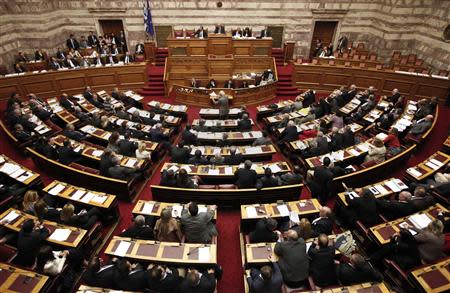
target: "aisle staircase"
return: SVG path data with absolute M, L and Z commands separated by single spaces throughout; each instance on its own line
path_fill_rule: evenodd
M 154 98 L 159 100 L 165 98 L 164 83 L 164 66 L 147 65 L 147 69 L 148 79 L 149 81 L 145 83 L 143 88 L 138 92 L 142 95 L 149 97 L 153 100 Z
M 293 99 L 300 94 L 300 91 L 296 87 L 292 85 L 292 76 L 294 72 L 294 68 L 292 64 L 285 66 L 277 66 L 278 77 L 277 90 L 277 97 L 284 99 L 282 100 L 289 99 Z
M 282 49 L 280 48 L 272 48 L 272 57 L 274 57 L 276 62 L 276 66 L 279 67 L 284 66 L 284 53 Z
M 155 65 L 158 67 L 164 67 L 165 63 L 165 58 L 168 57 L 168 49 L 166 48 L 157 48 L 156 52 L 155 61 Z

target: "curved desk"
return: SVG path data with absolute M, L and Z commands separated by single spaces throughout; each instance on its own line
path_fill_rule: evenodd
M 12 92 L 16 92 L 24 96 L 29 93 L 34 93 L 38 96 L 45 98 L 60 95 L 64 92 L 68 94 L 78 94 L 84 91 L 85 86 L 90 86 L 94 91 L 99 90 L 105 90 L 110 91 L 117 86 L 122 90 L 140 90 L 145 82 L 148 78 L 146 72 L 146 63 L 134 63 L 129 65 L 115 66 L 89 67 L 91 68 L 50 71 L 43 73 L 30 73 L 0 78 L 0 100 L 9 98 Z
M 396 88 L 405 96 L 413 98 L 423 98 L 433 96 L 438 96 L 442 104 L 450 89 L 450 78 L 444 78 L 434 77 L 427 75 L 420 75 L 396 72 L 391 70 L 382 70 L 340 66 L 304 64 L 295 64 L 294 79 L 295 85 L 300 88 L 305 89 L 311 88 L 316 90 L 331 91 L 342 86 L 350 86 L 352 83 L 361 88 L 375 87 L 377 94 L 382 95 L 390 95 L 393 89 Z

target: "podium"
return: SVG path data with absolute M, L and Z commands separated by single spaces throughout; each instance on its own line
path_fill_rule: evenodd
M 210 54 L 221 55 L 226 55 L 231 54 L 233 53 L 232 40 L 232 39 L 230 34 L 210 34 L 208 37 L 208 50 Z

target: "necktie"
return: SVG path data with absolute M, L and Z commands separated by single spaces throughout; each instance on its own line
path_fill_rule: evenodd
M 127 55 L 125 58 L 125 63 L 129 63 L 129 59 Z
M 71 39 L 72 48 L 75 48 L 73 39 Z

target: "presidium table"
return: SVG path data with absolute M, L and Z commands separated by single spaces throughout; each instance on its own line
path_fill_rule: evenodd
M 164 79 L 166 94 L 174 93 L 177 102 L 188 104 L 206 106 L 212 105 L 210 95 L 213 91 L 217 95 L 220 90 L 224 90 L 232 98 L 230 102 L 235 106 L 254 104 L 275 98 L 276 94 L 277 76 L 275 60 L 271 55 L 272 47 L 272 38 L 233 38 L 228 34 L 210 34 L 208 38 L 202 39 L 197 38 L 169 37 L 167 41 L 169 56 L 166 60 Z M 260 83 L 262 73 L 268 69 L 272 70 L 274 78 L 272 82 Z M 212 78 L 217 82 L 217 88 L 212 90 L 204 88 Z M 230 79 L 234 82 L 234 88 L 224 89 L 224 82 Z M 196 88 L 190 86 L 192 78 L 195 78 L 198 84 Z

